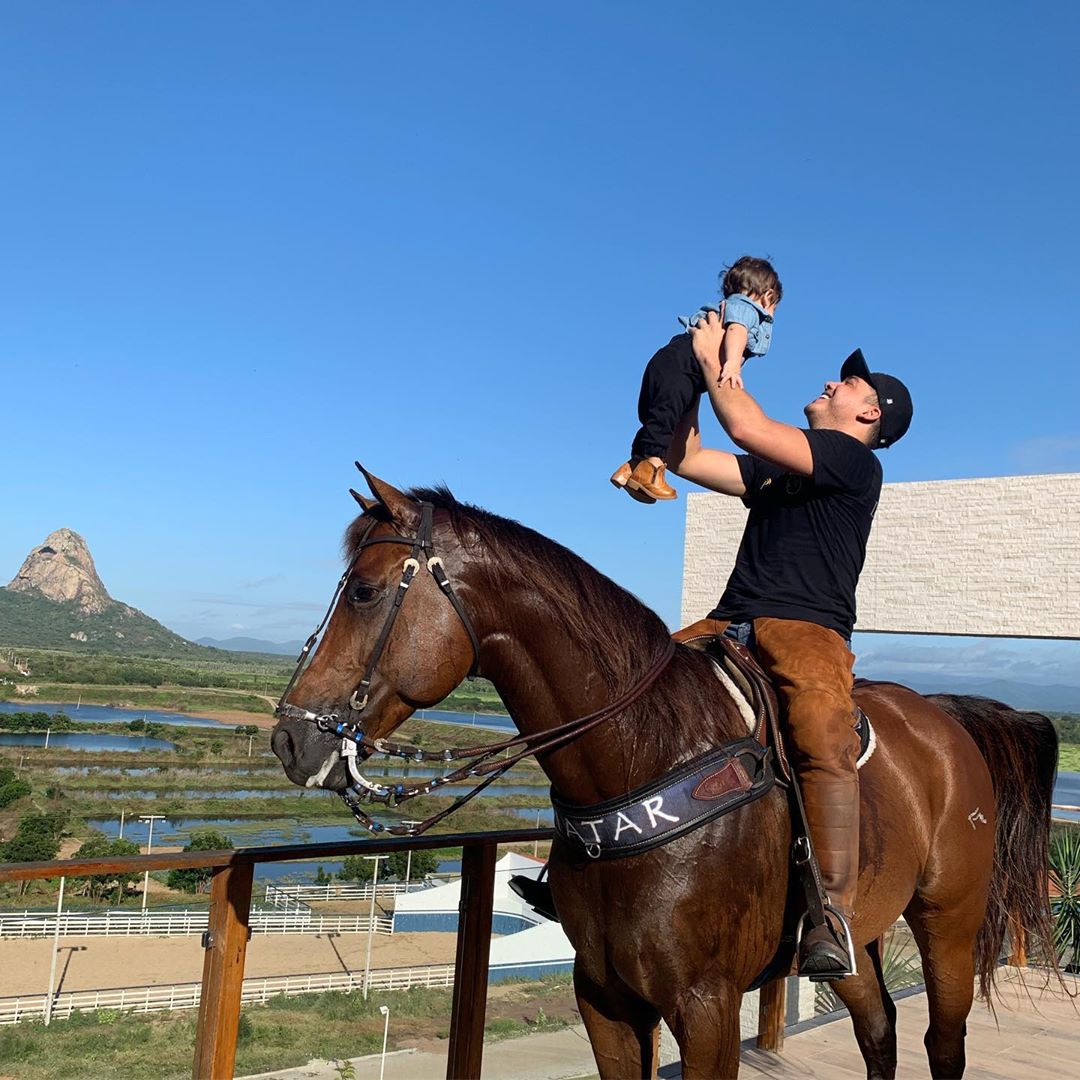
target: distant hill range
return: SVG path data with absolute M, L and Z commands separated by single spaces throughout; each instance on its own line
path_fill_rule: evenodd
M 226 639 L 215 639 L 207 637 L 197 639 L 198 644 L 205 646 L 232 652 L 253 652 L 267 654 L 297 656 L 303 646 L 303 641 L 279 643 L 261 639 L 245 637 L 233 637 Z
M 907 673 L 894 679 L 922 694 L 944 693 L 976 695 L 995 699 L 1018 709 L 1055 713 L 1080 713 L 1080 687 L 1061 684 L 1033 684 L 1006 679 L 947 673 L 931 676 Z M 888 676 L 875 674 L 875 678 L 888 680 Z M 886 665 L 882 663 L 877 666 L 883 669 Z
M 63 528 L 52 533 L 30 552 L 14 579 L 0 591 L 0 644 L 80 651 L 205 658 L 208 651 L 178 635 L 134 607 L 113 599 L 100 579 L 86 541 L 71 529 Z

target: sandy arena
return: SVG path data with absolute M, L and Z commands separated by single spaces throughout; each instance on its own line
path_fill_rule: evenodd
M 197 934 L 183 936 L 161 937 L 94 936 L 61 938 L 57 970 L 61 991 L 104 989 L 201 981 L 204 954 Z M 248 978 L 364 969 L 367 944 L 367 933 L 341 934 L 254 934 L 248 947 L 244 974 Z M 52 939 L 0 939 L 0 998 L 48 992 Z M 455 933 L 426 932 L 373 937 L 372 969 L 454 963 L 456 940 Z

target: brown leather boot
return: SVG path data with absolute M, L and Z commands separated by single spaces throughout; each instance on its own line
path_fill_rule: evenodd
M 802 779 L 801 786 L 807 818 L 824 888 L 830 903 L 843 917 L 849 927 L 853 917 L 858 875 L 859 813 L 859 792 L 857 776 L 848 781 L 818 778 L 811 774 Z M 799 953 L 799 974 L 815 979 L 837 978 L 852 974 L 847 933 L 838 919 L 831 917 L 828 925 L 808 927 L 803 933 Z
M 627 486 L 632 475 L 634 467 L 634 461 L 627 461 L 610 477 L 610 481 L 615 487 L 620 488 L 637 501 L 647 504 L 654 504 L 656 499 L 643 491 Z
M 625 486 L 628 493 L 633 496 L 637 493 L 643 494 L 654 500 L 673 500 L 677 498 L 677 491 L 665 481 L 665 464 L 655 465 L 647 459 L 642 459 L 635 464 Z

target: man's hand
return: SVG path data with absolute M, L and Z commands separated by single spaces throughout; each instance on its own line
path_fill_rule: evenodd
M 714 385 L 719 381 L 721 370 L 721 348 L 725 333 L 720 315 L 710 310 L 696 325 L 688 330 L 691 336 L 694 353 L 701 367 L 707 385 Z

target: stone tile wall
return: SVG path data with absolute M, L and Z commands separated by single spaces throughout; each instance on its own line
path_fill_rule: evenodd
M 1080 638 L 1080 474 L 1043 475 L 885 484 L 872 533 L 858 595 L 858 630 L 969 635 Z M 682 599 L 682 626 L 706 615 L 719 598 L 734 560 L 747 512 L 739 500 L 708 492 L 688 495 Z

